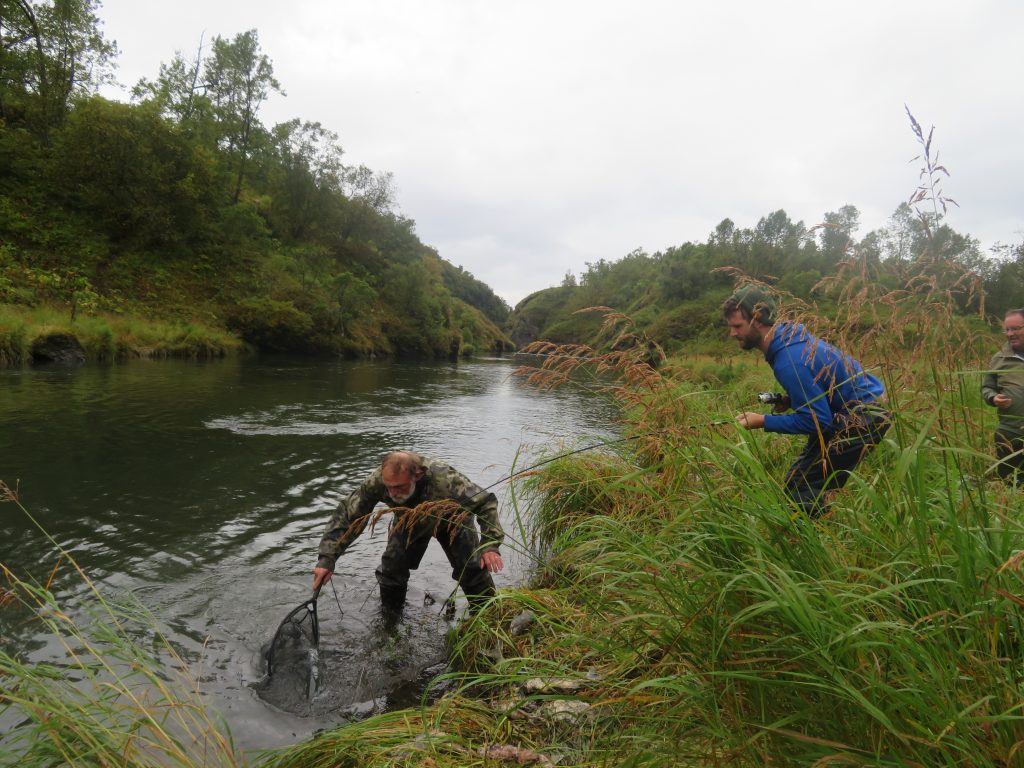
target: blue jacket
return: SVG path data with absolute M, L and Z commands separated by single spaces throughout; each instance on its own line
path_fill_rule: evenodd
M 796 434 L 813 434 L 833 429 L 836 415 L 847 413 L 859 404 L 875 402 L 884 395 L 884 387 L 880 380 L 864 371 L 860 363 L 809 333 L 802 325 L 786 322 L 776 323 L 774 333 L 765 356 L 777 380 L 790 398 L 792 413 L 765 416 L 764 429 L 769 432 Z

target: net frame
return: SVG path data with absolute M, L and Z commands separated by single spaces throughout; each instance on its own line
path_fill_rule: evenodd
M 273 674 L 275 653 L 285 637 L 285 629 L 293 625 L 301 629 L 307 618 L 310 622 L 310 634 L 312 638 L 311 650 L 319 651 L 319 623 L 317 609 L 317 601 L 322 587 L 318 586 L 311 597 L 290 611 L 280 623 L 265 654 L 268 676 Z

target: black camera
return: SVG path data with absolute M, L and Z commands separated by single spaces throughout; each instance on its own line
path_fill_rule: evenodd
M 757 396 L 758 402 L 769 405 L 775 405 L 784 402 L 786 395 L 782 393 L 774 392 L 760 392 Z

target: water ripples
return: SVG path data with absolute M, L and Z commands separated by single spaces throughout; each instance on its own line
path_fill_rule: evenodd
M 300 719 L 267 708 L 249 687 L 261 678 L 260 649 L 285 613 L 308 596 L 318 540 L 332 510 L 390 450 L 407 447 L 450 462 L 482 486 L 494 484 L 508 516 L 503 479 L 541 453 L 612 434 L 613 411 L 605 402 L 576 391 L 537 392 L 510 378 L 508 361 L 444 365 L 237 360 L 202 364 L 173 361 L 75 369 L 0 371 L 7 396 L 0 404 L 5 433 L 0 448 L 0 480 L 20 480 L 24 504 L 107 595 L 137 595 L 152 610 L 176 648 L 204 669 L 204 691 L 228 718 L 238 743 L 247 748 L 274 746 L 338 721 L 340 703 L 365 710 L 382 706 L 381 687 L 397 682 L 360 669 L 357 681 L 345 661 L 359 648 L 374 658 L 378 601 L 373 573 L 385 543 L 387 518 L 361 536 L 339 562 L 333 588 L 321 597 L 325 658 L 336 665 L 332 685 L 351 688 L 325 700 L 325 708 Z M 427 595 L 441 602 L 453 588 L 449 565 L 439 547 L 432 544 L 410 585 L 408 677 L 437 661 L 438 609 L 422 605 Z M 0 524 L 5 548 L 0 561 L 22 576 L 43 581 L 59 558 L 51 543 L 8 504 Z M 52 653 L 52 642 L 22 625 L 11 627 L 0 615 L 0 635 L 34 658 Z M 58 571 L 54 587 L 77 605 L 89 590 L 66 563 Z M 509 546 L 506 570 L 495 579 L 500 587 L 520 579 L 519 560 Z M 344 610 L 343 621 L 333 601 L 335 587 Z

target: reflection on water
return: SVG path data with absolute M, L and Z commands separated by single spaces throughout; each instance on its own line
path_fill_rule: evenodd
M 317 542 L 331 509 L 393 448 L 410 448 L 448 461 L 482 486 L 497 483 L 541 449 L 553 453 L 579 435 L 583 441 L 610 434 L 614 412 L 608 403 L 581 390 L 540 393 L 509 376 L 513 365 L 501 359 L 452 365 L 262 359 L 200 363 L 168 361 L 63 369 L 0 370 L 0 480 L 19 486 L 22 503 L 109 595 L 132 591 L 160 617 L 165 630 L 187 659 L 201 667 L 204 692 L 226 717 L 239 744 L 248 748 L 290 743 L 353 712 L 386 705 L 378 693 L 390 684 L 408 682 L 442 659 L 446 624 L 438 609 L 455 584 L 440 547 L 432 545 L 412 580 L 402 636 L 380 634 L 374 569 L 383 549 L 386 525 L 366 532 L 339 562 L 333 586 L 321 595 L 322 651 L 329 697 L 303 718 L 274 710 L 255 696 L 250 686 L 262 677 L 260 650 L 285 614 L 307 597 Z M 57 561 L 52 545 L 13 505 L 0 506 L 0 561 L 21 576 L 44 579 Z M 36 658 L 53 658 L 57 652 L 28 625 L 0 613 L 0 638 Z M 510 541 L 498 588 L 515 583 L 524 569 Z M 57 589 L 70 594 L 84 588 L 66 565 L 58 572 Z M 496 486 L 506 519 L 512 515 L 505 483 Z

